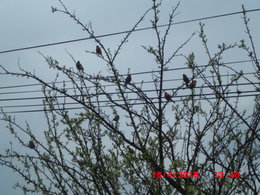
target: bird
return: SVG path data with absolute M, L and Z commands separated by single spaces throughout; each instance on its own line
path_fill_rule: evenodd
M 80 62 L 81 61 L 77 61 L 76 66 L 76 67 L 78 70 L 83 72 L 84 70 L 84 68 Z
M 116 115 L 113 120 L 114 121 L 117 123 L 119 121 L 120 117 L 119 115 Z
M 96 52 L 97 54 L 102 56 L 102 50 L 101 49 L 97 44 L 96 48 Z
M 185 83 L 188 88 L 188 86 L 190 81 L 186 74 L 183 74 L 183 80 Z
M 33 141 L 31 139 L 28 144 L 28 147 L 32 149 L 35 149 L 35 145 Z
M 131 74 L 128 74 L 127 78 L 126 76 L 124 87 L 126 87 L 129 83 L 130 85 L 130 83 L 132 79 Z
M 172 99 L 172 97 L 169 93 L 165 92 L 164 91 L 164 96 L 167 101 L 171 101 L 174 102 Z
M 190 89 L 194 89 L 196 86 L 197 81 L 195 80 L 194 80 L 190 82 L 189 87 Z

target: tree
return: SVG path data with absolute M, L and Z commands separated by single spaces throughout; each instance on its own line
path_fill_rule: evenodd
M 20 72 L 11 72 L 2 66 L 1 74 L 30 78 L 42 83 L 44 108 L 48 129 L 44 132 L 45 136 L 44 140 L 35 136 L 29 126 L 23 127 L 17 123 L 13 117 L 9 116 L 3 112 L 2 120 L 7 122 L 10 132 L 22 146 L 34 151 L 31 155 L 7 149 L 5 154 L 0 154 L 0 163 L 10 168 L 23 177 L 28 185 L 17 185 L 26 193 L 59 194 L 219 194 L 257 194 L 259 190 L 259 130 L 260 113 L 259 94 L 255 99 L 255 110 L 249 115 L 239 110 L 239 104 L 241 97 L 239 81 L 243 79 L 258 90 L 258 84 L 251 78 L 222 61 L 224 53 L 238 48 L 247 52 L 255 67 L 255 79 L 260 79 L 260 68 L 255 49 L 253 39 L 250 33 L 245 9 L 243 8 L 244 21 L 251 46 L 246 46 L 245 40 L 230 45 L 222 44 L 218 46 L 218 51 L 212 55 L 208 46 L 203 24 L 200 25 L 200 37 L 209 61 L 205 66 L 198 66 L 193 53 L 186 55 L 181 53 L 182 48 L 186 46 L 195 34 L 193 34 L 168 57 L 165 50 L 175 14 L 179 4 L 172 9 L 166 29 L 163 33 L 159 29 L 159 9 L 162 1 L 153 0 L 151 9 L 147 10 L 137 23 L 126 35 L 113 54 L 96 36 L 91 24 L 85 25 L 61 3 L 61 9 L 52 8 L 53 12 L 61 12 L 69 16 L 85 30 L 102 49 L 103 55 L 96 56 L 107 63 L 108 75 L 91 75 L 84 72 L 78 72 L 61 65 L 53 57 L 42 55 L 50 68 L 54 69 L 65 75 L 72 85 L 71 90 L 64 81 L 61 86 L 56 80 L 51 84 L 43 80 L 33 73 L 20 68 Z M 157 41 L 156 46 L 142 46 L 146 51 L 154 57 L 158 69 L 152 73 L 154 88 L 154 97 L 148 96 L 142 82 L 138 83 L 133 80 L 125 87 L 125 76 L 119 73 L 115 61 L 120 51 L 137 27 L 149 12 L 153 13 L 152 25 Z M 191 82 L 196 79 L 204 82 L 203 86 L 198 84 L 195 88 L 188 89 L 185 83 L 175 88 L 169 89 L 175 102 L 166 101 L 163 96 L 165 88 L 165 74 L 169 69 L 169 64 L 177 57 L 183 57 L 192 76 Z M 79 112 L 69 112 L 67 103 L 69 100 L 83 107 Z M 18 136 L 17 132 L 22 132 L 30 138 L 30 143 Z M 224 82 L 223 73 L 226 70 L 231 71 Z M 106 84 L 114 85 L 114 91 L 106 89 Z M 183 91 L 187 92 L 177 101 L 176 99 Z M 94 52 L 86 51 L 88 55 L 98 55 Z M 236 95 L 235 99 L 231 99 L 232 95 Z

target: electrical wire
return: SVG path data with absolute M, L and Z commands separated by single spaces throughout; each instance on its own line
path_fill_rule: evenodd
M 229 92 L 229 94 L 242 94 L 244 95 L 234 96 L 235 97 L 247 97 L 249 93 L 249 96 L 254 96 L 259 95 L 259 90 L 258 92 L 256 88 L 255 90 L 245 91 L 239 91 Z M 34 97 L 16 98 L 12 98 L 0 99 L 0 102 L 6 101 L 11 102 L 11 101 L 36 100 L 36 99 L 41 100 L 45 98 L 47 98 L 43 96 L 39 96 L 41 97 Z M 43 106 L 43 104 L 27 104 L 23 105 L 9 105 L 1 106 L 1 108 L 9 108 L 30 107 Z M 111 92 L 107 93 L 91 94 L 90 93 L 91 97 L 99 96 L 100 97 L 108 95 L 110 96 L 118 94 L 118 92 Z M 230 87 L 239 85 L 240 86 L 246 86 L 254 84 L 260 84 L 258 83 L 240 83 L 238 84 L 226 85 L 222 85 L 222 87 L 226 87 L 228 86 Z M 209 93 L 205 94 L 202 94 L 198 95 L 194 94 L 194 96 L 215 96 L 215 94 L 213 93 Z M 157 91 L 154 89 L 150 90 L 142 90 L 143 93 L 154 93 Z M 189 95 L 185 94 L 183 95 L 177 95 L 173 97 L 175 98 L 183 98 Z M 135 94 L 135 91 L 126 91 L 125 94 L 128 95 Z M 68 96 L 62 95 L 58 96 L 54 97 L 58 99 L 62 98 L 63 99 L 67 97 Z M 79 104 L 77 102 L 66 102 L 66 106 L 67 105 Z M 173 91 L 177 89 L 178 88 L 165 88 L 166 91 Z M 85 95 L 71 95 L 76 98 L 81 97 L 88 97 Z M 209 88 L 208 86 L 197 86 L 196 89 Z M 111 101 L 105 100 L 100 100 L 99 103 L 108 103 Z M 129 99 L 129 101 L 137 101 L 140 99 Z M 157 97 L 150 97 L 151 100 L 159 98 Z M 93 101 L 92 99 L 92 103 L 97 103 L 97 101 Z M 123 100 L 114 100 L 116 102 L 121 101 Z M 183 88 L 183 90 L 186 89 L 189 91 L 187 88 Z M 253 94 L 256 93 L 258 94 Z
M 87 38 L 82 38 L 64 41 L 58 42 L 49 43 L 45 44 L 30 46 L 26 47 L 13 49 L 0 51 L 0 54 L 9 53 L 19 51 L 32 49 L 46 47 L 64 44 L 75 42 L 83 41 L 93 39 L 93 37 L 85 37 Z M 199 21 L 206 20 L 223 17 L 240 14 L 244 12 L 247 13 L 247 12 L 251 12 L 260 11 L 260 8 L 256 9 L 254 9 L 242 11 L 234 12 L 223 14 L 218 15 L 210 16 L 199 18 L 182 21 L 178 22 L 174 22 L 169 25 L 175 25 L 182 24 Z M 106 34 L 94 36 L 97 38 L 101 38 L 118 35 L 128 33 L 132 31 L 127 30 L 128 31 L 124 31 Z M 153 29 L 153 27 L 145 27 L 143 28 L 139 28 L 134 30 L 131 32 L 135 32 Z M 161 24 L 163 25 L 158 25 L 159 28 L 168 26 L 168 24 Z
M 26 113 L 37 112 L 41 112 L 48 111 L 46 112 L 53 111 L 62 110 L 64 109 L 54 108 L 52 109 L 45 109 L 31 110 L 15 111 L 3 112 L 6 114 L 13 114 Z M 239 95 L 227 96 L 225 97 L 226 99 L 246 97 L 253 97 L 257 95 L 253 94 L 249 94 L 247 95 Z M 66 110 L 70 110 L 81 109 L 85 108 L 82 106 L 81 107 L 77 107 L 63 108 Z M 129 103 L 129 107 L 130 106 L 144 105 L 146 103 L 141 102 L 139 103 Z M 104 105 L 98 106 L 101 108 L 110 107 L 115 105 L 110 104 L 112 105 Z M 207 97 L 207 100 L 217 99 L 219 98 L 213 97 Z M 196 98 L 198 99 L 194 99 L 194 101 L 206 100 L 204 99 L 206 98 Z M 182 100 L 173 100 L 176 102 L 180 102 L 184 100 Z M 154 104 L 158 104 L 160 102 L 153 102 Z M 123 104 L 119 105 L 123 107 L 126 104 Z M 0 114 L 2 114 L 1 112 Z
M 8 98 L 4 98 L 0 99 L 0 102 L 5 102 L 5 101 L 9 102 L 14 101 L 21 101 L 28 100 L 26 101 L 37 100 L 41 100 L 45 98 L 44 96 L 38 96 L 36 97 L 24 97 Z M 26 108 L 39 106 L 43 107 L 43 104 L 26 104 L 22 105 L 7 105 L 0 107 L 5 109 L 8 108 L 22 108 L 26 107 Z M 42 90 L 27 90 L 27 91 L 5 92 L 0 93 L 0 95 L 6 95 L 10 94 L 14 95 L 22 93 L 42 92 Z M 21 87 L 27 87 L 38 86 L 42 84 L 28 84 L 26 85 L 20 85 L 0 87 L 0 90 L 16 88 Z M 230 86 L 230 87 L 235 86 L 245 86 L 256 85 L 260 83 L 258 82 L 254 82 L 250 83 L 243 83 L 228 85 L 222 85 L 223 87 Z M 231 96 L 234 97 L 244 97 L 255 96 L 259 94 L 245 94 L 248 93 L 254 93 L 258 91 L 242 91 L 243 95 L 235 96 Z M 141 75 L 155 73 L 160 71 L 144 71 L 146 72 L 142 72 L 130 73 L 133 75 Z M 252 62 L 251 60 L 244 60 L 240 61 L 235 61 L 223 63 L 221 64 L 237 64 L 241 63 Z M 174 68 L 166 70 L 164 71 L 169 71 L 169 72 L 173 71 L 182 70 L 188 69 L 188 67 L 182 67 L 178 68 Z M 183 79 L 179 78 L 175 78 L 177 79 L 166 79 L 163 81 L 164 83 L 174 81 L 180 81 Z M 153 81 L 148 81 L 142 82 L 144 81 L 140 82 L 132 82 L 133 85 L 137 85 L 143 83 L 153 83 Z M 141 92 L 148 93 L 152 93 L 156 92 L 155 89 L 151 89 L 153 90 L 144 90 Z M 223 77 L 231 77 L 237 74 L 224 74 L 220 76 Z M 208 86 L 204 86 L 202 85 L 195 88 L 200 89 L 205 88 L 209 88 Z M 126 91 L 125 94 L 130 95 L 136 92 L 132 91 Z M 119 94 L 116 92 L 110 92 L 106 94 L 108 95 L 112 95 Z M 243 75 L 253 75 L 254 73 L 255 72 L 251 72 L 247 73 L 243 73 Z M 11 112 L 6 112 L 9 113 L 23 113 L 23 111 L 13 111 Z M 67 96 L 61 95 L 59 96 L 54 96 L 57 98 L 64 98 Z M 109 85 L 104 85 L 104 87 L 113 86 L 114 88 L 115 84 L 107 84 Z M 68 105 L 79 104 L 75 102 L 73 103 L 66 103 L 66 105 Z M 108 103 L 110 102 L 106 100 L 105 101 L 101 101 L 98 103 Z M 175 98 L 182 98 L 188 95 L 181 95 L 183 96 L 178 96 Z M 178 88 L 167 88 L 169 89 L 164 89 L 167 90 L 175 90 Z M 208 65 L 206 65 L 199 65 L 196 67 L 204 67 Z M 75 97 L 82 97 L 82 95 L 72 95 Z M 36 112 L 40 112 L 40 110 L 32 110 L 32 112 Z M 65 82 L 63 81 L 59 81 L 55 83 L 63 83 Z M 215 95 L 213 94 L 203 94 L 209 96 Z M 66 88 L 66 90 L 70 90 L 75 88 Z M 31 112 L 30 110 L 24 110 L 24 112 Z M 99 96 L 106 95 L 101 93 L 100 92 Z M 208 76 L 205 78 L 212 78 L 212 76 Z M 138 101 L 135 99 L 131 99 L 131 101 Z M 98 94 L 93 94 L 92 93 L 93 97 L 97 95 Z M 87 88 L 91 88 L 95 86 L 90 86 Z M 119 101 L 123 101 L 121 100 L 115 100 L 115 102 Z M 232 93 L 238 93 L 236 92 L 229 92 Z M 66 82 L 72 82 L 70 81 L 65 81 Z M 152 96 L 150 99 L 153 100 Z M 158 97 L 153 97 L 156 98 Z M 70 108 L 73 109 L 75 108 Z
M 2 108 L 8 108 L 25 107 L 33 107 L 44 106 L 44 104 L 27 104 L 23 105 L 14 105 L 8 106 L 10 105 L 4 106 L 0 106 Z M 215 96 L 215 93 L 204 93 L 202 94 L 195 94 L 193 95 L 194 97 L 199 96 Z M 250 90 L 248 91 L 241 91 L 238 93 L 243 94 L 252 93 L 253 96 L 253 93 L 258 93 L 258 92 L 254 90 Z M 94 101 L 96 100 L 90 102 L 93 103 L 108 103 L 111 101 L 106 100 Z M 189 95 L 185 94 L 183 95 L 177 95 L 173 97 L 175 98 L 183 98 Z M 77 102 L 66 102 L 66 105 L 71 105 L 78 104 Z M 239 92 L 235 91 L 233 92 L 229 92 L 229 94 L 236 94 Z M 58 100 L 58 98 L 64 98 L 68 96 L 56 96 Z M 149 97 L 150 100 L 159 98 L 157 97 Z M 137 101 L 141 99 L 132 99 L 134 98 L 128 100 L 133 101 Z M 82 97 L 82 95 L 73 95 L 73 97 Z M 116 93 L 106 93 L 109 95 L 118 94 Z M 98 94 L 98 96 L 102 96 L 103 95 L 105 96 L 107 94 Z M 149 90 L 149 92 L 156 92 L 156 90 Z M 118 102 L 122 101 L 124 100 L 115 100 L 113 101 Z M 173 90 L 175 89 L 169 88 L 165 90 Z M 130 93 L 134 93 L 132 92 L 125 92 L 125 94 Z M 84 94 L 83 97 L 85 97 Z M 200 87 L 195 87 L 198 88 Z M 145 92 L 144 90 L 143 92 Z
M 32 93 L 40 93 L 43 91 L 41 90 L 24 90 L 22 91 L 6 92 L 1 92 L 0 95 L 5 95 L 16 94 L 20 94 L 27 93 L 25 94 Z M 132 83 L 136 85 L 141 84 L 148 84 L 153 83 L 155 82 L 151 80 L 149 81 L 134 82 Z M 179 79 L 166 79 L 162 82 L 180 81 L 183 80 L 178 78 Z M 113 87 L 116 85 L 114 84 L 106 84 L 101 86 L 105 87 Z M 224 74 L 226 75 L 221 75 L 221 77 L 235 76 L 232 74 Z M 243 75 L 253 75 L 254 73 L 255 72 L 251 72 L 247 73 L 243 73 Z M 67 90 L 72 90 L 75 88 L 69 87 L 67 87 L 63 89 Z M 96 88 L 95 87 L 93 84 L 92 86 L 88 86 L 88 89 L 92 88 Z M 205 78 L 212 78 L 212 76 L 205 76 Z M 257 83 L 252 83 L 255 84 L 259 84 Z M 243 85 L 245 84 L 240 84 Z
M 0 102 L 6 101 L 10 102 L 11 101 L 18 101 L 29 100 L 33 100 L 40 99 L 40 100 L 44 98 L 44 96 L 39 96 L 35 97 L 26 97 L 8 98 L 4 98 L 0 99 Z M 243 83 L 227 85 L 222 85 L 223 87 L 232 86 L 237 86 L 237 85 L 241 86 L 246 85 L 259 84 L 259 82 L 256 82 L 252 83 Z M 104 94 L 105 93 L 94 94 L 90 94 L 95 96 L 97 95 L 99 96 L 106 95 L 115 95 L 119 93 L 117 92 L 111 92 Z M 156 90 L 154 89 L 145 89 L 147 90 L 142 90 L 142 92 L 147 93 L 156 92 Z M 166 88 L 163 90 L 176 90 L 179 88 L 177 87 L 175 88 Z M 125 94 L 135 94 L 135 91 L 131 91 L 127 92 L 126 90 Z M 210 88 L 207 86 L 201 86 L 199 87 L 195 87 L 199 89 L 206 88 Z M 67 96 L 61 95 L 57 96 L 54 97 L 58 98 L 64 98 Z M 78 96 L 82 96 L 80 95 L 71 95 L 76 97 Z M 137 83 L 131 83 L 134 85 Z M 163 82 L 165 83 L 165 79 Z M 172 80 L 167 80 L 170 81 Z M 217 85 L 216 87 L 218 87 Z
M 19 88 L 26 87 L 38 86 L 42 86 L 42 84 L 38 83 L 32 83 L 30 84 L 16 85 L 0 87 L 0 90 L 3 89 Z M 158 73 L 161 71 L 153 70 L 152 71 L 148 71 L 138 72 L 131 73 L 132 76 L 139 75 L 147 74 Z M 234 64 L 245 63 L 252 62 L 252 60 L 240 60 L 238 61 L 234 61 L 222 63 L 226 65 L 230 64 Z M 164 71 L 167 72 L 174 71 L 185 70 L 190 69 L 187 67 L 181 67 L 177 68 L 170 68 Z M 56 84 L 63 83 L 72 82 L 69 80 L 65 81 L 59 81 L 55 82 Z M 207 64 L 203 64 L 201 65 L 197 65 L 198 68 L 202 68 L 207 66 Z M 113 85 L 109 84 L 107 85 L 103 85 L 104 87 L 115 86 Z M 126 74 L 122 74 L 118 76 L 124 77 L 128 75 Z M 145 83 L 149 83 L 152 81 L 145 81 L 147 82 L 142 82 Z M 52 82 L 47 82 L 47 84 L 52 84 Z M 181 79 L 173 79 L 176 80 L 183 80 Z M 253 74 L 251 73 L 244 73 L 247 74 Z M 110 76 L 106 77 L 108 78 L 112 77 Z M 90 88 L 94 86 L 89 86 Z M 1 96 L 1 92 L 0 94 Z

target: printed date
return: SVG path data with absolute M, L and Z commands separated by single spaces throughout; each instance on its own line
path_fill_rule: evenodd
M 164 177 L 173 178 L 197 178 L 199 177 L 199 173 L 197 172 L 163 172 L 157 171 L 159 172 L 152 172 L 152 178 L 166 178 Z
M 182 179 L 191 178 L 197 178 L 201 177 L 199 173 L 200 172 L 162 172 L 158 171 L 156 172 L 152 172 L 152 178 L 178 178 Z M 240 172 L 236 172 L 238 171 L 227 173 L 223 172 L 219 171 L 221 172 L 211 172 L 213 177 L 216 178 L 220 179 L 223 178 L 240 178 Z

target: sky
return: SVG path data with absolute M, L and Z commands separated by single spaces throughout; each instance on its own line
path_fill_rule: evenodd
M 51 13 L 51 7 L 62 8 L 57 0 L 28 0 L 24 1 L 12 0 L 0 0 L 0 7 L 0 52 L 8 50 L 44 44 L 88 37 L 86 33 L 69 17 L 61 13 Z M 66 50 L 72 54 L 74 58 L 80 60 L 88 73 L 99 73 L 106 74 L 106 65 L 95 56 L 86 54 L 85 50 L 94 51 L 96 43 L 92 40 L 84 41 L 20 51 L 0 54 L 0 64 L 11 71 L 18 71 L 18 63 L 25 69 L 32 71 L 45 80 L 52 81 L 55 75 L 50 71 L 39 52 L 54 58 L 67 67 L 76 67 L 66 52 Z M 145 11 L 151 7 L 151 0 L 133 0 L 129 1 L 115 0 L 106 1 L 96 0 L 80 0 L 74 1 L 64 0 L 63 2 L 69 10 L 74 11 L 78 18 L 86 25 L 91 21 L 95 35 L 102 35 L 131 29 Z M 155 45 L 155 36 L 151 30 L 134 32 L 120 54 L 116 63 L 121 74 L 126 74 L 129 68 L 131 72 L 149 71 L 156 68 L 153 58 L 145 52 L 141 45 Z M 174 21 L 177 22 L 234 12 L 241 11 L 241 4 L 245 5 L 246 9 L 253 9 L 260 8 L 260 0 L 245 1 L 241 0 L 221 0 L 215 1 L 195 0 L 193 1 L 181 1 Z M 241 15 L 231 16 L 202 21 L 205 25 L 205 32 L 208 36 L 209 44 L 212 52 L 217 51 L 217 44 L 224 42 L 229 43 L 234 43 L 246 37 Z M 170 32 L 169 42 L 166 46 L 169 52 L 174 50 L 192 34 L 196 33 L 195 37 L 190 41 L 189 45 L 181 51 L 186 55 L 194 51 L 198 65 L 208 63 L 198 37 L 199 21 L 195 22 L 175 25 Z M 20 179 L 10 170 L 0 166 L 0 194 L 8 194 L 17 195 L 22 193 L 11 188 Z M 10 92 L 18 90 L 17 88 L 2 89 L 2 87 L 36 83 L 30 80 L 0 76 L 0 99 L 17 97 L 13 95 L 1 95 L 2 92 Z M 40 131 L 44 126 L 41 113 L 24 113 L 15 115 L 17 120 L 23 124 L 26 119 L 32 127 Z M 259 27 L 260 11 L 248 13 L 251 29 L 257 52 L 260 48 Z M 161 8 L 160 19 L 160 24 L 166 24 L 171 7 L 177 4 L 178 1 L 164 0 Z M 113 52 L 117 47 L 124 35 L 101 38 L 102 43 Z M 0 126 L 0 151 L 7 147 L 12 138 L 1 121 Z M 236 52 L 225 55 L 225 61 L 232 61 L 245 60 L 247 55 Z M 24 102 L 18 101 L 0 101 L 0 106 L 25 104 L 26 103 L 37 103 L 37 101 Z M 151 26 L 150 21 L 152 15 L 150 13 L 139 26 L 140 28 Z M 241 102 L 241 108 L 252 108 L 252 103 L 247 100 Z M 36 97 L 41 93 L 28 93 L 16 96 L 23 97 Z M 182 61 L 177 61 L 169 68 L 183 67 Z M 21 88 L 21 90 L 40 90 L 40 86 Z M 174 77 L 179 78 L 182 72 L 177 72 Z M 136 76 L 132 79 L 142 81 L 141 77 Z M 14 108 L 6 111 L 13 111 L 18 109 Z

